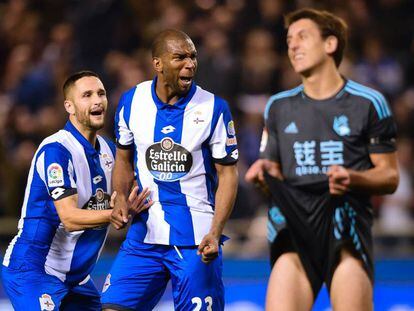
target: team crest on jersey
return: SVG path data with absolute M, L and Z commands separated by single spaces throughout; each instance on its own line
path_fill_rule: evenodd
M 53 163 L 48 166 L 47 170 L 48 180 L 48 186 L 50 187 L 54 187 L 63 186 L 64 184 L 63 170 L 61 166 L 57 163 Z
M 349 126 L 348 119 L 345 115 L 340 115 L 342 116 L 336 117 L 334 118 L 334 122 L 333 127 L 334 131 L 340 136 L 349 136 L 351 131 Z
M 50 295 L 46 294 L 43 294 L 40 298 L 39 296 L 40 308 L 43 311 L 53 311 L 55 307 L 55 303 L 53 301 Z
M 191 153 L 182 146 L 174 142 L 172 138 L 166 137 L 159 142 L 152 145 L 146 150 L 146 161 L 147 167 L 151 174 L 158 180 L 170 182 L 178 180 L 187 174 L 191 169 L 193 161 Z
M 194 123 L 198 125 L 199 124 L 201 124 L 205 122 L 205 121 L 202 117 L 202 111 L 195 111 L 194 114 L 195 118 L 193 120 Z
M 101 153 L 101 157 L 103 164 L 104 168 L 108 171 L 110 171 L 111 170 L 113 166 L 113 162 L 114 162 L 111 156 L 110 157 L 107 153 L 103 153 L 102 155 Z
M 235 130 L 234 123 L 233 121 L 229 121 L 227 127 L 227 129 L 228 135 L 233 136 L 236 134 Z

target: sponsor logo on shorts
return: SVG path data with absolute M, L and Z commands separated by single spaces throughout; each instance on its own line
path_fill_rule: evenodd
M 63 186 L 64 184 L 63 170 L 61 166 L 57 163 L 53 163 L 48 166 L 47 170 L 48 182 L 48 186 L 50 187 L 54 187 Z
M 53 311 L 55 307 L 55 304 L 52 299 L 50 295 L 46 294 L 43 294 L 40 298 L 39 296 L 40 307 L 42 311 L 44 310 L 47 311 Z
M 102 293 L 106 292 L 109 287 L 111 284 L 110 282 L 111 274 L 108 274 L 106 278 L 103 286 Z
M 233 121 L 229 121 L 227 127 L 227 131 L 230 136 L 234 136 L 236 134 L 235 130 L 234 123 Z
M 182 146 L 176 143 L 171 138 L 167 137 L 152 145 L 146 150 L 146 163 L 148 169 L 155 179 L 168 182 L 176 181 L 188 174 L 192 167 L 193 161 L 191 153 Z

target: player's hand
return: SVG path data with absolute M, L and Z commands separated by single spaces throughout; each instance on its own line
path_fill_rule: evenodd
M 118 230 L 124 228 L 128 222 L 129 220 L 129 215 L 127 203 L 126 204 L 125 200 L 117 199 L 117 194 L 115 190 L 111 197 L 111 201 L 110 206 L 113 208 L 110 219 L 111 224 Z
M 199 245 L 197 251 L 197 255 L 201 255 L 201 260 L 205 263 L 207 264 L 211 262 L 216 258 L 218 257 L 219 251 L 219 238 L 215 237 L 212 233 L 208 233 L 203 239 Z
M 148 188 L 144 188 L 144 189 L 139 195 L 138 192 L 138 186 L 135 186 L 131 192 L 128 199 L 128 208 L 130 215 L 134 216 L 135 215 L 149 208 L 153 203 L 153 201 L 149 198 L 151 193 Z
M 248 182 L 256 184 L 257 183 L 263 183 L 265 182 L 264 177 L 264 160 L 262 159 L 258 159 L 252 164 L 248 170 L 245 175 L 245 180 Z
M 279 163 L 265 159 L 259 159 L 253 163 L 246 173 L 245 180 L 252 183 L 263 190 L 266 193 L 270 192 L 265 181 L 264 174 L 265 170 L 270 176 L 283 180 L 283 177 L 281 173 Z
M 350 190 L 350 186 L 351 180 L 349 171 L 345 168 L 342 166 L 334 165 L 329 168 L 327 175 L 329 179 L 329 190 L 332 195 L 343 195 Z

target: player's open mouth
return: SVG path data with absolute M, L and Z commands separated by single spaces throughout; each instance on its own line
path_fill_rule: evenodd
M 93 110 L 89 113 L 93 116 L 100 116 L 104 114 L 104 109 L 102 108 L 98 108 Z
M 178 78 L 181 80 L 180 81 L 186 86 L 191 84 L 193 78 L 191 77 L 187 77 L 182 76 Z

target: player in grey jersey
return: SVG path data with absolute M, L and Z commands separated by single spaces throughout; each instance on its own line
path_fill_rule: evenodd
M 294 70 L 302 77 L 302 85 L 271 97 L 265 111 L 265 126 L 261 147 L 261 159 L 255 162 L 246 174 L 246 179 L 265 187 L 271 195 L 272 205 L 269 214 L 272 262 L 274 263 L 269 283 L 266 301 L 266 310 L 310 310 L 323 282 L 327 284 L 334 310 L 372 310 L 372 216 L 369 195 L 393 193 L 398 185 L 398 173 L 395 150 L 395 128 L 390 110 L 382 94 L 341 76 L 338 70 L 346 43 L 346 25 L 341 19 L 327 12 L 303 8 L 286 16 L 288 55 Z

